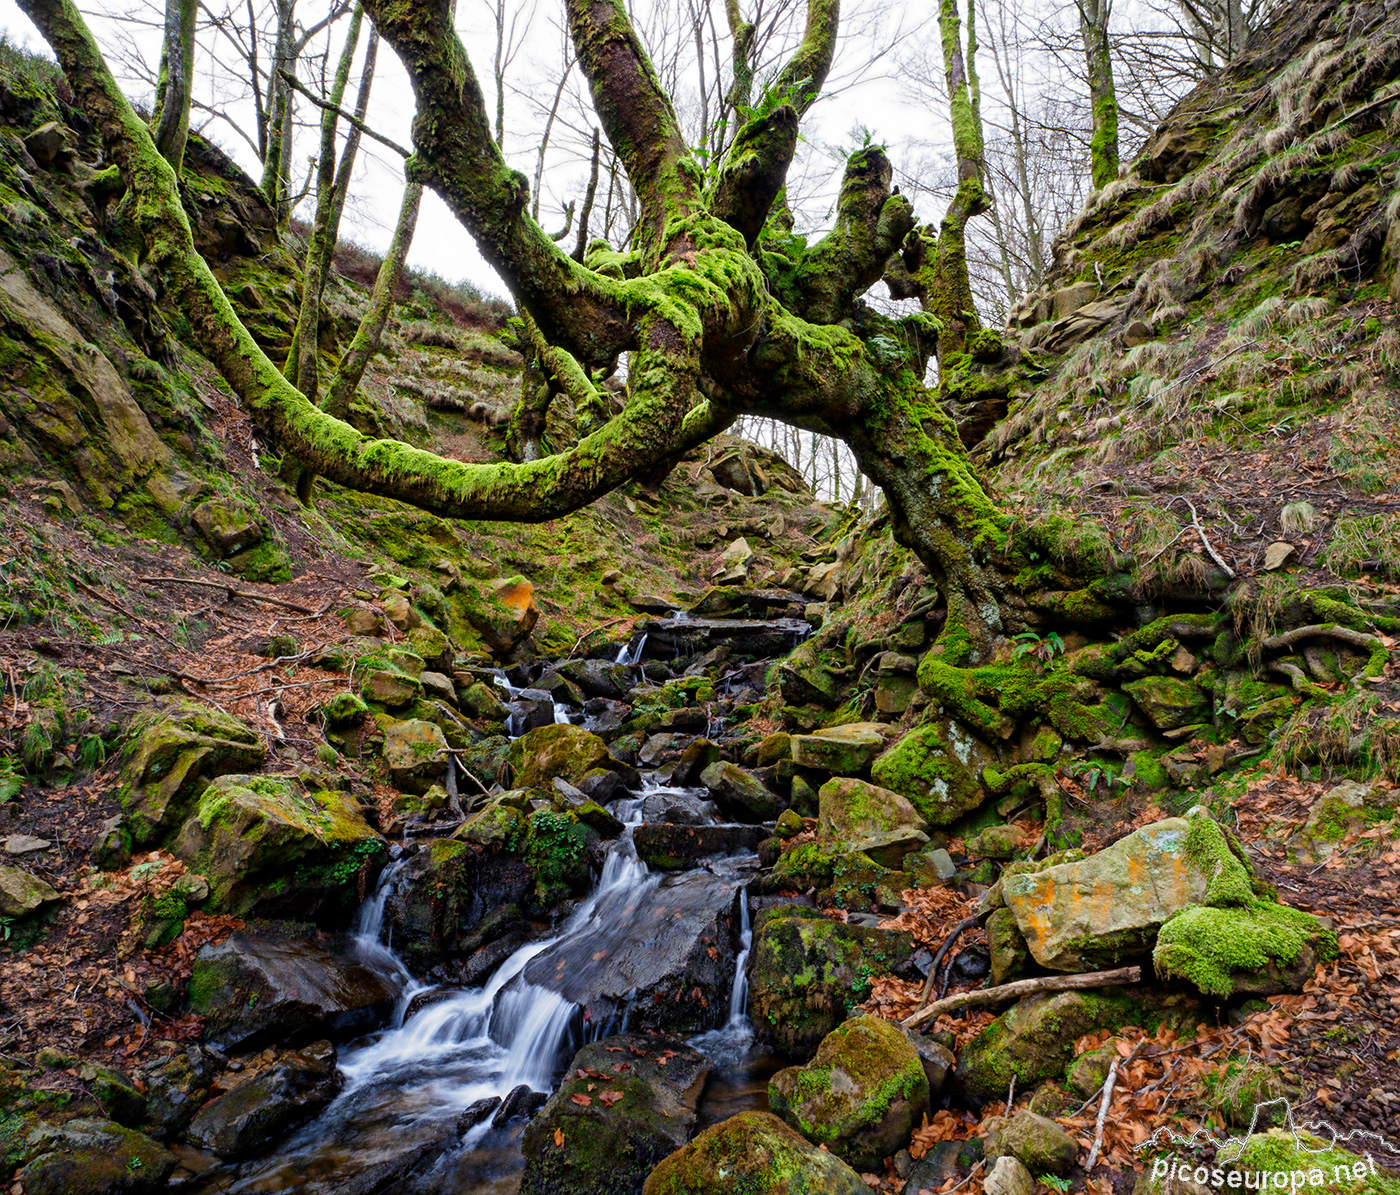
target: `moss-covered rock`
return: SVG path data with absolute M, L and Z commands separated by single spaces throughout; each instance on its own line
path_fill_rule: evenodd
M 837 776 L 858 776 L 866 772 L 875 758 L 884 748 L 885 728 L 873 723 L 849 723 L 841 726 L 819 730 L 807 735 L 793 735 L 790 739 L 790 757 L 794 765 L 830 773 Z
M 810 1053 L 847 1015 L 851 1008 L 869 995 L 871 979 L 903 965 L 913 952 L 913 941 L 907 934 L 818 919 L 774 914 L 755 931 L 750 977 L 749 1006 L 757 1037 L 787 1055 Z
M 1272 1128 L 1268 1132 L 1250 1137 L 1229 1169 L 1254 1177 L 1260 1172 L 1292 1174 L 1301 1171 L 1306 1177 L 1309 1185 L 1346 1195 L 1400 1195 L 1400 1179 L 1378 1168 L 1373 1160 L 1336 1147 L 1306 1131 Z M 1323 1176 L 1316 1183 L 1312 1178 L 1314 1171 Z
M 993 985 L 1000 985 L 1024 977 L 1030 972 L 1033 962 L 1028 946 L 1017 925 L 1014 914 L 1008 909 L 1003 907 L 993 911 L 986 921 L 985 929 L 989 944 L 991 973 Z
M 588 857 L 589 843 L 597 839 L 597 833 L 571 813 L 561 813 L 551 810 L 538 810 L 530 817 L 528 833 L 524 849 L 525 858 L 535 877 L 536 898 L 542 906 L 549 907 L 570 896 L 583 895 L 587 890 L 590 880 Z
M 1158 730 L 1170 730 L 1207 720 L 1209 716 L 1209 698 L 1193 680 L 1164 676 L 1149 676 L 1123 684 L 1123 688 Z
M 994 753 L 959 723 L 951 719 L 941 719 L 918 726 L 871 764 L 871 776 L 874 783 L 905 796 L 930 826 L 947 826 L 982 803 L 986 796 L 980 778 L 983 768 L 998 762 Z
M 1185 980 L 1202 993 L 1223 998 L 1244 995 L 1267 995 L 1301 991 L 1319 962 L 1337 958 L 1336 936 L 1311 914 L 1272 902 L 1260 901 L 1247 908 L 1194 906 L 1180 911 L 1162 926 L 1153 953 L 1154 966 L 1160 978 Z
M 1008 1119 L 999 1117 L 987 1133 L 985 1151 L 989 1159 L 1005 1156 L 1015 1157 L 1035 1175 L 1045 1174 L 1066 1175 L 1073 1167 L 1078 1157 L 1078 1144 L 1057 1123 L 1041 1115 L 1023 1110 Z
M 381 717 L 380 722 L 383 732 L 383 757 L 393 785 L 401 790 L 421 794 L 443 780 L 446 774 L 448 744 L 442 728 L 436 722 L 415 718 L 398 721 Z
M 577 787 L 590 770 L 615 766 L 602 739 L 581 727 L 565 724 L 552 724 L 535 728 L 511 743 L 509 750 L 509 761 L 513 770 L 515 783 L 517 787 L 550 789 L 553 778 L 558 777 Z
M 534 629 L 540 613 L 531 582 L 522 576 L 515 576 L 494 579 L 482 584 L 465 582 L 445 597 L 447 628 L 453 639 L 463 643 L 477 639 L 493 652 L 502 653 L 510 651 Z
M 176 1164 L 175 1156 L 147 1136 L 108 1120 L 82 1117 L 55 1124 L 39 1122 L 24 1140 L 23 1151 L 29 1159 L 15 1175 L 15 1183 L 28 1195 L 135 1195 L 165 1190 L 165 1180 Z
M 727 815 L 746 822 L 766 822 L 776 818 L 778 810 L 778 798 L 758 779 L 737 765 L 726 761 L 718 761 L 701 772 L 700 781 L 709 791 L 713 799 Z
M 1130 1023 L 1135 1010 L 1131 1000 L 1119 993 L 1106 995 L 1090 992 L 1068 992 L 1028 997 L 991 1023 L 960 1052 L 954 1078 L 962 1096 L 976 1105 L 1004 1097 L 1013 1074 L 1021 1091 L 1046 1079 L 1062 1075 L 1073 1055 L 1075 1042 L 1085 1034 Z
M 50 884 L 21 868 L 0 864 L 0 916 L 11 918 L 23 917 L 37 910 L 43 905 L 61 899 L 60 895 Z
M 523 843 L 527 823 L 524 814 L 509 799 L 513 794 L 507 793 L 489 803 L 486 807 L 474 814 L 454 832 L 454 837 L 481 847 L 516 851 Z
M 794 809 L 788 809 L 778 817 L 775 827 L 775 832 L 778 838 L 785 840 L 789 839 L 803 832 L 805 826 L 802 818 Z
M 686 1143 L 696 1119 L 696 1104 L 710 1066 L 702 1055 L 678 1039 L 632 1034 L 610 1037 L 583 1047 L 569 1064 L 566 1079 L 525 1129 L 522 1141 L 526 1164 L 520 1187 L 521 1195 L 627 1195 L 640 1192 L 652 1168 Z
M 124 756 L 119 797 L 128 814 L 127 825 L 137 846 L 157 843 L 182 825 L 204 781 L 226 772 L 244 772 L 260 766 L 267 754 L 258 736 L 242 723 L 223 712 L 188 698 L 161 699 L 153 710 L 137 717 Z
M 1257 1061 L 1230 1062 L 1211 1092 L 1211 1107 L 1226 1124 L 1238 1129 L 1266 1130 L 1277 1125 L 1285 1126 L 1292 1106 L 1303 1097 L 1298 1085 L 1288 1083 L 1276 1069 Z
M 869 1189 L 857 1173 L 830 1152 L 818 1149 L 772 1114 L 747 1111 L 713 1126 L 656 1166 L 644 1185 L 643 1195 L 809 1195 L 868 1195 Z
M 195 813 L 185 824 L 171 850 L 193 870 L 209 879 L 209 910 L 241 916 L 256 912 L 270 917 L 285 909 L 304 917 L 324 907 L 348 912 L 358 901 L 357 879 L 377 866 L 387 849 L 382 837 L 368 825 L 357 802 L 346 793 L 308 789 L 296 776 L 228 775 L 209 785 L 201 796 Z
M 861 849 L 860 841 L 869 835 L 900 831 L 914 831 L 925 843 L 927 823 L 910 802 L 898 793 L 858 779 L 838 777 L 826 782 L 819 791 L 818 836 Z
M 779 1071 L 769 1083 L 769 1108 L 817 1145 L 824 1145 L 859 1171 L 876 1169 L 882 1160 L 907 1145 L 911 1132 L 929 1106 L 929 1085 L 919 1055 L 903 1032 L 890 1023 L 868 1015 L 845 1021 L 823 1039 L 811 1064 Z

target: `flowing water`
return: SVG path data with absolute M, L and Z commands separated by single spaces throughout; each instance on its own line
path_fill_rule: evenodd
M 565 996 L 603 978 L 614 954 L 650 941 L 686 907 L 687 893 L 703 892 L 713 902 L 716 884 L 731 894 L 745 883 L 756 861 L 752 855 L 707 861 L 710 869 L 669 876 L 653 873 L 638 859 L 632 840 L 647 793 L 667 791 L 650 779 L 644 791 L 611 806 L 626 828 L 609 853 L 593 891 L 555 932 L 519 948 L 480 989 L 438 988 L 415 981 L 383 936 L 384 912 L 407 857 L 392 860 L 359 913 L 353 936 L 360 958 L 396 984 L 401 994 L 389 1029 L 342 1050 L 339 1062 L 345 1085 L 333 1103 L 279 1146 L 274 1157 L 211 1169 L 186 1186 L 199 1192 L 412 1193 L 471 1191 L 494 1195 L 517 1191 L 523 1163 L 519 1140 L 526 1121 L 518 1117 L 496 1128 L 489 1119 L 461 1133 L 456 1125 L 463 1108 L 486 1097 L 504 1097 L 520 1084 L 546 1093 L 582 1042 L 626 1030 L 628 1010 L 587 1024 L 582 1006 Z M 746 893 L 737 900 L 742 912 L 736 964 L 726 1024 L 693 1040 L 715 1063 L 712 1104 L 750 1107 L 766 1102 L 751 1090 L 753 1075 L 771 1067 L 751 1050 L 753 1034 L 745 1013 L 750 929 Z M 722 1119 L 702 1109 L 702 1120 Z

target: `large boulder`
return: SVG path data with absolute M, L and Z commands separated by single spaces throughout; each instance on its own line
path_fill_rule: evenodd
M 323 1040 L 290 1055 L 202 1107 L 187 1128 L 187 1137 L 192 1144 L 227 1160 L 250 1157 L 329 1103 L 340 1087 L 334 1046 Z
M 1079 1146 L 1055 1121 L 1024 1109 L 1008 1119 L 999 1118 L 987 1133 L 985 1151 L 989 1159 L 1007 1156 L 1015 1157 L 1034 1174 L 1065 1175 L 1072 1169 L 1078 1157 Z
M 703 1131 L 690 1143 L 662 1161 L 645 1181 L 643 1195 L 715 1195 L 731 1192 L 747 1195 L 869 1195 L 870 1189 L 852 1168 L 828 1151 L 818 1149 L 771 1113 L 743 1112 Z
M 854 723 L 820 730 L 807 735 L 792 735 L 790 742 L 790 754 L 794 765 L 825 771 L 838 776 L 855 776 L 863 774 L 884 748 L 884 728 L 874 723 Z
M 863 851 L 879 864 L 896 869 L 902 867 L 905 855 L 928 844 L 927 824 L 912 804 L 898 793 L 857 779 L 838 776 L 824 784 L 819 792 L 819 838 L 844 844 L 850 850 Z
M 710 1067 L 704 1056 L 678 1039 L 626 1033 L 583 1046 L 570 1063 L 565 1081 L 527 1126 L 522 1139 L 526 1165 L 520 1186 L 520 1195 L 640 1195 L 648 1175 L 659 1162 L 686 1144 L 696 1119 L 696 1104 Z
M 106 1119 L 80 1117 L 57 1124 L 40 1122 L 11 1153 L 26 1161 L 14 1175 L 15 1186 L 27 1195 L 137 1195 L 166 1190 L 165 1181 L 177 1162 L 173 1154 L 147 1136 Z
M 1186 981 L 1203 994 L 1226 999 L 1244 995 L 1263 996 L 1302 991 L 1319 962 L 1337 958 L 1337 936 L 1310 913 L 1271 902 L 1261 901 L 1249 907 L 1194 907 L 1181 910 L 1167 920 L 1159 932 L 1153 954 L 1153 963 L 1160 978 Z
M 534 729 L 510 743 L 509 760 L 514 773 L 514 784 L 520 788 L 550 788 L 553 779 L 558 776 L 577 787 L 593 769 L 615 767 L 604 740 L 580 727 L 567 724 L 551 724 Z
M 195 798 L 208 778 L 227 772 L 245 772 L 261 765 L 267 754 L 258 736 L 241 722 L 221 711 L 186 698 L 161 699 L 153 710 L 137 717 L 125 754 L 118 796 L 127 813 L 127 825 L 137 846 L 155 843 L 177 830 L 184 822 Z
M 222 943 L 203 947 L 194 961 L 187 988 L 190 1010 L 203 1018 L 206 1038 L 226 1050 L 255 1048 L 269 1043 L 296 1044 L 325 1038 L 346 1039 L 384 1024 L 393 1013 L 398 993 L 384 978 L 355 959 L 351 945 L 300 937 L 271 928 L 237 931 Z
M 634 683 L 634 672 L 631 667 L 610 661 L 593 659 L 576 659 L 565 662 L 558 667 L 558 674 L 579 687 L 588 698 L 623 699 Z
M 928 824 L 935 827 L 948 825 L 983 802 L 987 795 L 981 783 L 982 768 L 997 764 L 996 755 L 955 720 L 941 719 L 918 726 L 871 764 L 871 777 L 875 784 L 894 791 L 907 798 Z
M 537 623 L 540 611 L 535 599 L 532 583 L 521 575 L 492 580 L 484 585 L 462 584 L 449 596 L 449 604 L 456 619 L 464 622 L 492 652 L 507 653 L 527 636 Z M 454 635 L 461 637 L 454 626 Z
M 759 780 L 733 762 L 721 761 L 710 765 L 701 773 L 700 781 L 709 791 L 713 799 L 725 814 L 737 820 L 752 823 L 772 821 L 778 816 L 778 798 Z
M 1173 913 L 1195 904 L 1246 903 L 1254 898 L 1252 871 L 1245 857 L 1208 813 L 1200 809 L 1188 817 L 1174 817 L 1145 826 L 1083 861 L 1018 874 L 1002 881 L 1002 892 L 1033 957 L 1041 966 L 1060 971 L 1091 971 L 1150 953 L 1159 929 Z
M 990 1024 L 959 1052 L 954 1081 L 964 1099 L 977 1106 L 1004 1096 L 1014 1074 L 1018 1090 L 1025 1090 L 1046 1079 L 1062 1075 L 1073 1057 L 1075 1042 L 1085 1034 L 1130 1023 L 1133 1004 L 1120 993 L 1105 995 L 1093 992 L 1067 992 L 1027 997 Z
M 901 967 L 913 954 L 913 941 L 907 933 L 841 923 L 818 917 L 773 915 L 755 930 L 750 976 L 749 1009 L 757 1037 L 788 1056 L 810 1054 L 832 1030 L 846 1018 L 852 1007 L 868 996 L 870 978 Z
M 1171 730 L 1208 720 L 1210 712 L 1208 696 L 1193 680 L 1163 676 L 1149 676 L 1123 684 L 1123 689 L 1129 693 L 1135 703 L 1160 731 Z
M 382 752 L 393 785 L 402 791 L 422 794 L 445 778 L 447 767 L 447 743 L 443 730 L 436 723 L 420 719 L 394 720 L 380 719 L 384 736 Z
M 288 912 L 303 918 L 325 908 L 347 912 L 359 902 L 355 881 L 382 859 L 387 849 L 382 837 L 368 825 L 355 799 L 347 793 L 307 789 L 297 776 L 225 775 L 208 786 L 172 848 L 191 870 L 205 875 L 210 885 L 208 909 L 242 916 L 254 913 L 268 917 Z
M 847 1020 L 824 1038 L 810 1064 L 780 1070 L 769 1083 L 769 1108 L 815 1144 L 824 1145 L 859 1171 L 872 1170 L 908 1143 L 912 1130 L 929 1107 L 929 1084 L 919 1055 L 903 1032 L 888 1021 L 867 1015 Z
M 0 865 L 0 916 L 7 918 L 18 918 L 33 912 L 45 904 L 60 899 L 60 894 L 45 881 L 20 868 L 6 865 Z
M 403 860 L 384 904 L 384 924 L 390 940 L 411 971 L 419 973 L 456 949 L 459 935 L 471 928 L 468 916 L 477 869 L 477 855 L 463 839 L 442 838 L 422 843 Z M 508 810 L 518 820 L 519 812 Z
M 756 851 L 766 831 L 756 826 L 704 826 L 661 824 L 637 826 L 633 832 L 633 840 L 638 856 L 652 869 L 669 871 L 686 870 L 697 867 L 706 857 Z
M 638 1030 L 688 1032 L 710 1028 L 724 1021 L 734 972 L 740 884 L 697 869 L 664 878 L 649 901 L 637 901 L 635 889 L 624 888 L 603 894 L 592 919 L 581 931 L 555 942 L 531 960 L 523 972 L 526 981 L 551 989 L 584 1008 L 590 1024 L 603 1024 L 627 1011 L 628 1025 Z

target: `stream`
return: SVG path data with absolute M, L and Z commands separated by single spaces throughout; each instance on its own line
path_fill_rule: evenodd
M 391 980 L 400 993 L 390 1026 L 340 1049 L 341 1091 L 329 1106 L 282 1142 L 271 1157 L 214 1166 L 180 1187 L 204 1195 L 220 1192 L 335 1192 L 339 1195 L 465 1191 L 505 1195 L 517 1192 L 524 1163 L 520 1141 L 527 1117 L 495 1118 L 459 1130 L 459 1116 L 477 1100 L 507 1097 L 520 1086 L 548 1094 L 581 1044 L 628 1029 L 628 959 L 666 950 L 666 931 L 688 911 L 713 906 L 717 897 L 730 900 L 741 910 L 736 963 L 729 990 L 708 993 L 709 1001 L 729 1010 L 724 1025 L 689 1039 L 713 1064 L 698 1112 L 700 1128 L 748 1108 L 766 1107 L 767 1079 L 780 1064 L 757 1048 L 745 1010 L 751 933 L 746 885 L 758 866 L 753 853 L 708 857 L 701 868 L 676 874 L 653 872 L 637 856 L 632 837 L 648 795 L 675 793 L 706 800 L 706 790 L 666 788 L 653 773 L 643 777 L 643 787 L 609 806 L 626 828 L 612 845 L 591 892 L 555 930 L 515 950 L 481 988 L 452 988 L 421 983 L 412 976 L 384 936 L 384 909 L 407 856 L 389 863 L 361 909 L 353 936 L 362 961 Z M 583 1010 L 605 991 L 621 1012 L 591 1023 Z M 558 705 L 556 719 L 570 721 L 575 712 Z

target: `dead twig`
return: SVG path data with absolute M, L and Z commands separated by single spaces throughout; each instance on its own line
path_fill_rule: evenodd
M 298 613 L 314 616 L 315 612 L 309 607 L 283 599 L 257 593 L 253 591 L 236 589 L 229 584 L 196 579 L 162 576 L 138 576 L 136 579 L 144 583 L 161 584 L 180 584 L 225 591 L 230 601 L 236 598 L 256 601 L 292 610 Z
M 1211 544 L 1200 522 L 1195 508 L 1189 499 L 1182 497 L 1182 500 L 1191 512 L 1193 526 L 1206 551 L 1215 562 L 1232 580 L 1235 576 L 1235 571 L 1228 565 Z
M 1086 1174 L 1092 1170 L 1096 1163 L 1102 1145 L 1107 1116 L 1119 1072 L 1120 1065 L 1125 1066 L 1133 1061 L 1146 1042 L 1139 1042 L 1125 1059 L 1115 1058 L 1104 1081 L 1100 1106 L 1097 1117 L 1095 1137 L 1084 1169 Z
M 956 995 L 932 1003 L 910 1015 L 901 1022 L 903 1027 L 912 1028 L 935 1019 L 942 1014 L 964 1008 L 993 1005 L 1012 1002 L 1024 996 L 1040 992 L 1074 990 L 1108 986 L 1119 986 L 1135 984 L 1141 981 L 1141 966 L 1131 966 L 1113 970 L 1089 973 L 1038 977 Z

